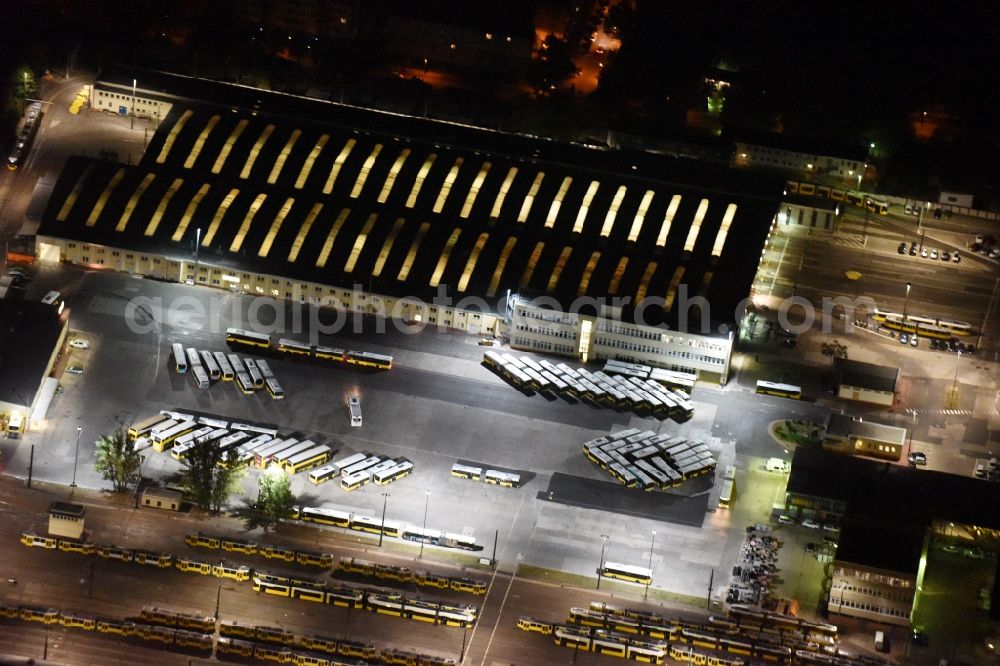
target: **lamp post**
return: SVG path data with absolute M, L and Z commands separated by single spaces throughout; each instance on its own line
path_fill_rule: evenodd
M 959 370 L 961 354 L 961 350 L 958 350 L 957 353 L 955 374 L 953 382 L 952 391 L 953 397 L 957 391 L 957 382 Z
M 132 97 L 132 102 L 130 114 L 130 129 L 134 129 L 135 106 L 136 98 L 136 89 L 137 83 L 135 78 L 133 78 Z
M 426 532 L 426 528 L 427 516 L 429 500 L 429 490 L 425 490 L 425 507 L 423 519 L 423 528 L 425 534 Z M 422 557 L 424 546 L 424 542 L 423 537 L 420 542 L 420 552 L 418 556 L 418 559 Z
M 905 326 L 907 319 L 908 300 L 912 284 L 908 281 L 906 284 L 906 291 L 904 301 L 903 316 L 903 320 L 902 322 L 905 328 Z
M 73 475 L 71 484 L 71 488 L 75 488 L 77 486 L 76 481 L 76 476 L 78 460 L 79 448 L 80 440 L 82 432 L 82 426 L 76 426 L 77 434 L 75 450 L 74 461 Z
M 599 567 L 597 571 L 598 576 L 596 589 L 600 589 L 601 579 L 602 578 L 606 545 L 609 536 L 605 534 L 601 534 L 602 546 L 600 558 Z
M 380 527 L 379 540 L 378 546 L 381 548 L 383 543 L 384 532 L 385 518 L 387 505 L 388 493 L 382 493 L 383 498 L 384 498 L 382 515 Z
M 649 587 L 651 583 L 652 577 L 652 561 L 656 532 L 654 529 L 652 532 L 650 548 L 649 555 L 649 566 L 650 576 L 648 581 L 645 587 L 644 594 L 644 600 L 647 599 Z

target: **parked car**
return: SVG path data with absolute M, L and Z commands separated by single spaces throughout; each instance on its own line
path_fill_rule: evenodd
M 912 242 L 910 247 L 909 254 L 911 256 L 915 256 L 917 253 L 917 242 Z
M 955 263 L 960 263 L 961 259 L 961 258 L 960 254 L 956 251 L 952 256 L 952 261 Z
M 69 346 L 73 348 L 78 349 L 84 350 L 89 349 L 89 343 L 86 339 L 78 338 L 74 338 L 69 342 Z
M 938 350 L 939 348 L 939 341 L 936 339 L 931 339 L 929 343 L 930 349 L 933 350 Z
M 835 533 L 840 531 L 838 526 L 832 524 L 826 523 L 821 526 L 823 531 Z
M 815 543 L 810 542 L 805 545 L 805 551 L 808 553 L 813 553 L 817 551 L 818 545 Z
M 910 339 L 910 343 L 912 347 L 917 347 L 918 345 L 918 337 L 915 333 Z
M 926 258 L 930 255 L 929 254 L 928 250 L 925 248 L 920 251 L 920 254 L 922 258 Z
M 906 254 L 907 250 L 907 243 L 905 242 L 901 242 L 898 248 L 898 253 L 901 254 Z
M 783 525 L 796 525 L 795 520 L 791 517 L 786 515 L 782 515 L 778 517 L 778 522 Z
M 938 250 L 934 249 L 930 251 L 930 258 L 935 260 L 939 258 Z
M 66 372 L 76 375 L 83 375 L 83 366 L 73 365 L 75 366 L 70 366 L 66 368 Z
M 901 333 L 899 339 L 900 343 L 905 345 L 909 343 L 909 334 L 905 333 Z
M 811 519 L 806 519 L 801 522 L 803 527 L 810 529 L 819 530 L 821 527 L 821 525 L 815 521 Z
M 945 261 L 949 261 L 951 260 L 951 256 L 949 252 L 950 251 L 945 250 L 941 252 L 941 257 L 940 255 L 941 260 Z
M 924 466 L 927 465 L 927 458 L 925 452 L 911 452 L 908 456 L 908 460 L 911 464 Z

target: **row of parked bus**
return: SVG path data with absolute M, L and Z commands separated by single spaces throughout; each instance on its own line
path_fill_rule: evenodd
M 341 557 L 338 568 L 342 572 L 398 581 L 407 584 L 466 592 L 477 595 L 485 595 L 489 585 L 484 581 L 463 577 L 452 577 L 436 574 L 423 570 L 413 570 L 407 567 L 385 564 L 349 557 Z
M 25 533 L 20 540 L 26 546 L 65 550 L 85 554 L 94 554 L 109 559 L 167 568 L 172 566 L 180 571 L 214 576 L 239 582 L 250 582 L 255 592 L 351 608 L 363 608 L 369 611 L 450 626 L 467 627 L 475 623 L 479 609 L 475 605 L 453 603 L 406 596 L 368 588 L 344 586 L 330 586 L 321 581 L 260 571 L 245 566 L 221 562 L 214 564 L 187 557 L 182 557 L 149 551 L 71 541 Z M 63 542 L 72 548 L 64 548 Z
M 716 468 L 716 460 L 705 443 L 665 434 L 659 435 L 651 431 L 629 429 L 591 440 L 583 444 L 583 450 L 588 459 L 607 471 L 623 485 L 644 490 L 665 489 L 677 486 L 690 479 L 710 473 Z
M 299 506 L 293 513 L 292 519 L 323 525 L 332 526 L 378 535 L 395 538 L 442 547 L 476 551 L 480 551 L 483 547 L 477 543 L 474 537 L 460 534 L 443 532 L 407 524 L 389 519 L 381 520 L 347 511 L 322 507 L 313 507 Z
M 326 569 L 332 568 L 334 561 L 332 554 L 303 550 L 296 550 L 267 545 L 261 545 L 253 541 L 210 535 L 199 532 L 185 535 L 185 543 L 190 547 L 241 553 L 247 555 L 257 555 L 270 559 L 303 565 L 316 566 Z
M 200 350 L 190 347 L 185 349 L 180 343 L 172 343 L 172 357 L 175 370 L 179 375 L 191 371 L 198 388 L 208 389 L 213 381 L 233 382 L 245 396 L 266 389 L 272 399 L 279 400 L 285 398 L 285 392 L 275 377 L 270 366 L 265 359 L 241 358 L 238 354 Z
M 498 374 L 506 381 L 517 388 L 569 395 L 596 405 L 649 413 L 658 418 L 670 418 L 678 422 L 690 419 L 693 415 L 693 408 L 688 395 L 683 390 L 668 387 L 654 380 L 608 374 L 602 371 L 590 372 L 582 368 L 572 368 L 564 363 L 554 364 L 546 360 L 537 361 L 527 356 L 517 357 L 491 350 L 484 353 L 483 364 Z
M 613 359 L 607 359 L 603 370 L 604 374 L 626 376 L 641 379 L 651 379 L 667 388 L 679 390 L 690 396 L 697 380 L 697 374 L 676 370 L 671 370 Z
M 451 475 L 461 478 L 477 481 L 482 480 L 488 484 L 512 488 L 520 487 L 521 483 L 521 478 L 519 474 L 515 473 L 480 467 L 473 465 L 468 465 L 461 463 L 455 463 L 451 469 Z
M 348 639 L 339 639 L 313 634 L 297 636 L 292 632 L 278 628 L 258 626 L 223 620 L 220 624 L 217 652 L 221 655 L 255 658 L 259 661 L 272 661 L 313 666 L 361 666 L 366 662 L 377 662 L 407 666 L 450 666 L 455 660 L 396 649 L 381 649 L 372 644 Z M 346 662 L 337 657 L 350 658 Z M 353 661 L 354 657 L 365 661 Z M 282 647 L 275 648 L 274 643 Z
M 364 451 L 344 457 L 309 473 L 309 479 L 315 486 L 339 477 L 341 489 L 351 491 L 371 482 L 381 485 L 386 485 L 409 475 L 413 470 L 413 463 L 404 457 L 395 459 Z
M 277 351 L 283 355 L 302 358 L 309 358 L 327 362 L 335 362 L 377 369 L 392 369 L 393 356 L 362 351 L 350 350 L 308 344 L 281 337 L 273 346 L 271 336 L 235 328 L 228 328 L 226 332 L 226 340 L 230 345 Z

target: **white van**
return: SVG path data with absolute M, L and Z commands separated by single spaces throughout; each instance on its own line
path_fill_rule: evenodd
M 885 636 L 884 632 L 880 630 L 875 632 L 874 643 L 875 650 L 881 652 L 888 653 L 891 648 L 890 641 Z
M 773 457 L 766 460 L 765 467 L 766 471 L 771 472 L 777 472 L 786 473 L 790 472 L 790 464 L 780 458 Z

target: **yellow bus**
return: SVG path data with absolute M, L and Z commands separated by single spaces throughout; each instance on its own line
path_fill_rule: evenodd
M 598 571 L 605 577 L 618 579 L 648 585 L 652 580 L 651 569 L 611 562 L 605 562 L 604 567 Z

